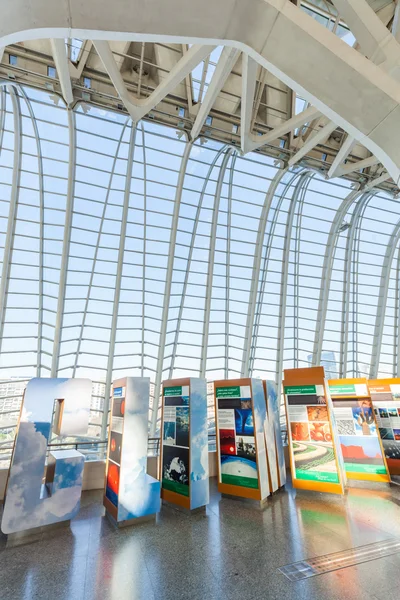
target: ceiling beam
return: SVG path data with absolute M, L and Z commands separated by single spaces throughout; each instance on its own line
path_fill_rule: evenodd
M 389 24 L 392 20 L 394 16 L 395 12 L 395 4 L 396 0 L 388 0 L 390 4 L 387 4 L 381 8 L 376 11 L 376 13 L 379 18 L 387 28 Z
M 86 40 L 83 45 L 80 56 L 79 62 L 75 66 L 69 59 L 68 64 L 69 68 L 70 76 L 75 79 L 79 79 L 80 78 L 88 60 L 93 43 L 91 40 Z
M 241 149 L 244 154 L 250 150 L 250 138 L 254 99 L 256 83 L 256 78 L 258 67 L 258 63 L 249 56 L 243 53 L 242 56 L 242 87 L 241 110 Z
M 292 166 L 298 162 L 312 150 L 316 146 L 322 143 L 327 140 L 330 134 L 338 127 L 331 121 L 323 127 L 316 133 L 311 137 L 308 140 L 296 154 L 290 158 L 287 165 Z
M 341 175 L 347 175 L 353 172 L 369 167 L 379 164 L 380 162 L 375 156 L 371 156 L 363 160 L 352 163 L 347 164 L 342 166 L 341 171 Z
M 207 89 L 203 102 L 202 102 L 191 132 L 192 139 L 194 139 L 198 136 L 205 121 L 209 113 L 224 85 L 236 62 L 240 53 L 240 51 L 232 47 L 225 47 L 221 54 L 220 58 L 216 67 L 210 83 Z
M 44 30 L 54 36 L 86 38 L 89 31 L 96 31 L 99 38 L 144 41 L 161 40 L 179 44 L 193 40 L 212 45 L 229 43 L 246 52 L 273 75 L 292 89 L 362 144 L 384 164 L 396 182 L 400 182 L 400 146 L 397 141 L 400 135 L 400 84 L 392 75 L 352 48 L 291 2 L 282 0 L 248 0 L 241 2 L 225 0 L 155 0 L 143 3 L 135 0 L 134 6 L 140 6 L 140 10 L 123 11 L 125 0 L 115 0 L 111 3 L 103 3 L 100 11 L 95 0 L 86 0 L 84 12 L 79 2 L 65 3 L 54 13 L 54 0 L 30 0 L 31 10 L 26 10 L 26 0 L 14 0 L 9 4 L 7 18 L 3 20 L 0 38 L 0 46 L 35 39 L 42 39 Z
M 147 99 L 138 99 L 133 97 L 128 90 L 116 63 L 113 54 L 107 41 L 101 40 L 95 40 L 93 43 L 114 86 L 134 122 L 138 122 L 142 118 L 179 85 L 192 70 L 203 60 L 210 54 L 214 47 L 208 46 L 193 45 L 187 52 L 178 62 Z
M 69 106 L 73 103 L 74 99 L 70 75 L 69 68 L 69 61 L 67 57 L 65 43 L 64 39 L 50 39 L 51 46 L 58 77 L 60 83 L 62 94 L 67 105 Z
M 298 136 L 293 140 L 292 146 L 295 150 L 301 148 L 304 143 L 320 128 L 320 126 L 326 123 L 326 118 L 320 113 L 313 119 L 308 124 L 307 128 L 304 128 L 300 131 Z
M 249 140 L 247 142 L 248 151 L 253 151 L 258 148 L 270 143 L 294 130 L 295 129 L 304 125 L 312 120 L 318 115 L 320 115 L 320 111 L 314 107 L 310 106 L 305 110 L 289 119 L 265 134 L 259 136 L 251 135 Z
M 363 54 L 369 58 L 376 64 L 380 65 L 388 60 L 391 64 L 400 62 L 400 46 L 384 24 L 366 0 L 333 0 L 334 4 L 355 37 Z
M 192 115 L 193 113 L 194 104 L 193 99 L 193 89 L 191 76 L 190 72 L 185 78 L 188 109 L 189 115 Z M 188 45 L 186 44 L 182 44 L 182 54 L 185 55 L 188 51 Z
M 261 73 L 259 79 L 259 83 L 255 100 L 253 108 L 253 114 L 250 129 L 252 131 L 256 122 L 259 109 L 261 102 L 262 97 L 266 84 L 267 70 L 260 68 Z
M 392 34 L 399 43 L 400 41 L 400 1 L 396 0 L 396 2 L 393 20 L 392 27 Z
M 369 182 L 365 187 L 364 190 L 368 190 L 380 185 L 391 178 L 390 174 L 386 171 L 383 173 L 378 177 Z
M 336 177 L 341 175 L 342 171 L 341 167 L 342 167 L 344 162 L 356 144 L 356 140 L 352 137 L 348 135 L 342 144 L 328 172 L 327 177 L 328 179 Z

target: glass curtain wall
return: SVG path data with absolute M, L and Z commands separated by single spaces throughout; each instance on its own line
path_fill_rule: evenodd
M 155 435 L 158 425 L 158 401 L 162 379 L 192 375 L 215 379 L 249 376 L 281 380 L 283 368 L 323 364 L 339 376 L 400 376 L 399 325 L 400 201 L 379 190 L 369 194 L 354 190 L 345 179 L 327 180 L 318 173 L 301 168 L 286 170 L 277 168 L 273 159 L 259 153 L 241 156 L 237 149 L 209 140 L 188 141 L 183 132 L 144 120 L 135 129 L 128 117 L 82 103 L 68 111 L 58 96 L 6 83 L 0 89 L 0 250 L 1 268 L 0 305 L 0 436 L 11 437 L 24 387 L 31 377 L 90 377 L 93 381 L 91 436 L 100 437 L 105 433 L 104 399 L 113 379 L 125 375 L 151 377 L 150 435 Z M 210 392 L 210 426 L 214 417 Z

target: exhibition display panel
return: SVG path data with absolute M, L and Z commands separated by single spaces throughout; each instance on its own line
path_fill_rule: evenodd
M 27 534 L 31 531 L 69 521 L 79 513 L 84 463 L 84 456 L 76 450 L 51 451 L 46 463 L 47 449 L 53 432 L 62 435 L 87 435 L 92 389 L 92 383 L 89 379 L 35 378 L 29 381 L 24 394 L 9 472 L 1 528 L 4 534 Z
M 267 459 L 270 487 L 272 492 L 276 491 L 286 483 L 286 470 L 280 421 L 280 410 L 276 382 L 269 380 L 263 382 L 266 405 L 265 436 L 267 455 Z
M 218 489 L 221 493 L 248 498 L 262 502 L 272 491 L 269 477 L 265 436 L 266 417 L 267 411 L 263 384 L 261 380 L 245 378 L 245 379 L 215 381 L 214 385 L 216 420 L 216 431 L 218 463 Z
M 311 368 L 285 370 L 283 383 L 286 408 L 290 461 L 293 484 L 295 488 L 343 494 L 346 477 L 334 425 L 334 419 L 329 392 L 325 379 L 323 367 L 309 367 Z
M 347 479 L 390 482 L 390 475 L 400 475 L 400 379 L 368 380 L 364 378 L 325 380 L 323 367 L 285 370 L 283 383 L 293 487 L 300 489 L 343 494 Z M 160 510 L 161 499 L 191 511 L 204 507 L 209 503 L 209 466 L 206 381 L 200 377 L 163 381 L 160 462 L 160 481 L 147 473 L 148 421 L 150 398 L 150 378 L 126 377 L 113 382 L 103 505 L 107 515 L 119 527 L 153 517 Z M 33 535 L 31 531 L 68 521 L 78 514 L 80 505 L 84 456 L 76 450 L 47 451 L 53 435 L 87 435 L 93 382 L 87 379 L 65 379 L 37 378 L 29 381 L 25 392 L 8 476 L 1 530 L 15 541 L 17 536 Z M 286 474 L 279 416 L 279 400 L 275 382 L 244 378 L 233 380 L 214 381 L 214 387 L 218 480 L 218 488 L 221 493 L 263 502 L 286 483 Z
M 400 476 L 400 378 L 388 378 L 390 379 L 368 380 L 369 393 L 372 401 L 379 434 L 390 475 Z
M 366 378 L 357 378 L 355 379 L 341 379 L 329 380 L 329 389 L 332 400 L 337 432 L 347 477 L 351 479 L 386 482 L 391 481 L 381 441 L 379 437 L 376 416 L 373 409 Z
M 148 434 L 148 423 L 150 388 L 150 378 L 127 377 L 113 382 L 111 412 L 106 470 L 105 493 L 103 503 L 109 516 L 119 527 L 135 523 L 138 519 L 149 518 L 160 510 L 160 482 L 147 474 Z
M 207 392 L 205 379 L 199 378 L 186 378 L 163 382 L 163 393 L 161 431 L 161 454 L 160 458 L 161 482 L 161 498 L 166 501 L 192 511 L 205 506 L 209 501 L 208 433 L 207 424 Z

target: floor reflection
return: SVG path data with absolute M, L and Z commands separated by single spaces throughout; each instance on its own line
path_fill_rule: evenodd
M 368 600 L 391 599 L 397 586 L 400 558 L 395 555 L 323 575 L 301 582 L 289 582 L 277 569 L 281 566 L 300 560 L 400 536 L 400 487 L 394 486 L 356 484 L 342 497 L 293 490 L 289 485 L 272 497 L 263 512 L 250 503 L 220 497 L 213 480 L 211 500 L 205 515 L 189 516 L 165 505 L 155 521 L 117 531 L 104 516 L 101 491 L 84 493 L 81 512 L 68 529 L 59 530 L 36 544 L 5 550 L 5 537 L 0 540 L 1 565 L 0 578 L 0 600 L 56 599 L 123 600 L 183 600 L 216 599 L 220 600 L 319 599 L 359 598 Z

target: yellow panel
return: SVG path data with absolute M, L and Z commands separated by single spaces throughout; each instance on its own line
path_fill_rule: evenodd
M 312 481 L 293 479 L 293 487 L 297 489 L 301 489 L 313 491 L 322 492 L 333 493 L 341 495 L 343 494 L 343 489 L 340 483 L 333 483 Z
M 369 473 L 359 473 L 353 472 L 351 473 L 347 473 L 347 478 L 350 479 L 364 481 L 389 482 L 390 482 L 390 478 L 389 475 Z

